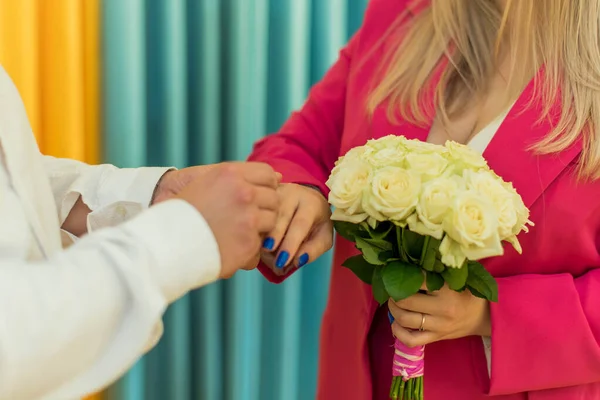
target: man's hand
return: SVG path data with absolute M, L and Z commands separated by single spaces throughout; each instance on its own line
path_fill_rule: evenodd
M 277 192 L 280 176 L 268 165 L 260 163 L 224 163 L 210 166 L 193 168 L 169 172 L 174 180 L 169 184 L 175 184 L 164 193 L 172 193 L 165 198 L 165 194 L 156 200 L 161 201 L 170 198 L 180 198 L 194 206 L 203 216 L 209 225 L 219 245 L 222 263 L 221 278 L 231 277 L 238 269 L 253 269 L 258 264 L 260 251 L 264 235 L 274 229 L 277 217 L 279 198 Z M 181 189 L 176 185 L 185 185 Z M 190 178 L 189 174 L 196 175 Z
M 223 164 L 209 164 L 207 165 L 203 165 L 190 167 L 179 170 L 170 170 L 165 173 L 158 183 L 153 197 L 151 200 L 151 204 L 156 204 L 175 197 L 190 183 L 195 180 L 200 178 L 208 173 Z M 240 165 L 243 163 L 227 163 L 230 165 Z
M 171 170 L 165 173 L 160 180 L 150 201 L 151 205 L 174 197 L 190 182 L 206 173 L 216 166 L 216 164 L 211 165 L 190 167 L 180 170 Z M 81 197 L 79 197 L 64 222 L 61 228 L 76 236 L 80 237 L 87 233 L 87 218 L 91 210 L 83 201 Z

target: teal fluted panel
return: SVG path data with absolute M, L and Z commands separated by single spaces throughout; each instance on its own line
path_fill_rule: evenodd
M 228 28 L 224 33 L 223 50 L 225 57 L 222 71 L 228 75 L 224 88 L 223 131 L 225 142 L 225 158 L 229 160 L 243 160 L 251 149 L 253 142 L 265 134 L 268 30 L 268 0 L 221 0 L 225 8 L 223 16 Z M 259 400 L 259 393 L 261 370 L 260 356 L 262 343 L 261 338 L 262 278 L 256 273 L 240 273 L 227 282 L 226 291 L 227 302 L 224 310 L 225 334 L 228 345 L 225 351 L 226 375 L 225 395 L 227 399 Z
M 340 50 L 347 41 L 348 0 L 329 0 L 327 1 L 313 1 L 312 23 L 311 64 L 311 78 L 312 82 L 318 81 L 324 74 L 330 65 L 336 60 Z
M 147 105 L 148 136 L 153 139 L 148 141 L 149 162 L 153 164 L 183 167 L 188 165 L 188 131 L 187 102 L 188 94 L 187 71 L 186 23 L 187 3 L 183 0 L 146 0 L 146 23 Z M 192 358 L 190 353 L 191 339 L 190 298 L 186 296 L 178 301 L 169 308 L 164 318 L 165 331 L 161 342 L 147 359 L 146 400 L 186 400 L 192 397 L 191 372 Z
M 103 72 L 104 76 L 103 101 L 104 152 L 108 161 L 124 166 L 138 166 L 146 164 L 146 115 L 145 100 L 146 96 L 145 83 L 145 29 L 144 0 L 104 0 L 102 4 L 102 18 L 103 52 L 111 57 L 103 57 Z
M 104 153 L 107 161 L 123 167 L 136 167 L 146 164 L 146 113 L 145 100 L 146 96 L 145 75 L 145 41 L 144 0 L 106 0 L 102 3 L 102 49 L 104 54 L 110 54 L 110 57 L 103 57 L 103 105 Z M 135 365 L 129 373 L 108 391 L 108 399 L 145 400 L 145 375 L 144 360 Z
M 188 115 L 190 134 L 189 156 L 190 162 L 196 164 L 220 162 L 222 156 L 221 103 L 221 55 L 222 51 L 221 28 L 221 17 L 222 9 L 221 0 L 188 1 L 187 20 L 188 37 L 187 42 L 188 56 L 189 110 Z M 217 305 L 224 299 L 223 290 L 224 283 L 216 283 L 191 294 L 192 302 L 192 312 L 191 316 L 192 332 L 191 354 L 193 358 L 192 371 L 192 379 L 193 399 L 224 399 L 224 365 L 225 360 L 224 351 L 225 346 L 222 307 Z
M 364 12 L 369 1 L 370 0 L 348 0 L 348 4 L 347 8 L 348 12 L 347 14 L 348 20 L 348 33 L 349 37 L 353 33 L 359 28 L 361 23 L 363 19 Z
M 306 66 L 309 60 L 311 2 L 307 0 L 269 0 L 269 38 L 267 96 L 267 123 L 266 132 L 276 131 L 286 119 L 290 111 L 302 106 L 309 84 L 309 75 Z M 301 291 L 303 279 L 302 274 L 298 274 L 279 286 L 264 283 L 262 337 L 265 344 L 261 355 L 262 363 L 261 388 L 260 399 L 298 399 L 300 388 L 298 379 L 300 368 L 301 309 L 302 305 Z
M 157 165 L 183 166 L 244 159 L 257 139 L 278 129 L 293 110 L 301 106 L 312 83 L 319 79 L 337 57 L 338 51 L 360 23 L 366 0 L 104 0 L 103 7 L 103 56 L 104 134 L 106 160 L 120 166 Z M 109 391 L 108 400 L 309 400 L 315 397 L 319 330 L 328 292 L 331 255 L 327 254 L 281 285 L 268 284 L 257 271 L 243 272 L 228 281 L 210 285 L 179 300 L 165 314 L 165 332 L 160 344 L 140 361 L 132 371 Z

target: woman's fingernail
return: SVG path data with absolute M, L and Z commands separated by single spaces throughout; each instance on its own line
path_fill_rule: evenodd
M 298 264 L 298 266 L 299 268 L 307 264 L 309 260 L 309 256 L 306 252 L 299 257 Z
M 391 325 L 394 321 L 394 318 L 391 313 L 392 312 L 388 311 L 388 318 Z
M 280 252 L 276 260 L 276 267 L 279 268 L 284 268 L 289 258 L 289 254 L 287 251 L 283 251 L 281 252 Z
M 268 250 L 273 250 L 273 249 L 275 242 L 273 238 L 271 237 L 267 237 L 263 242 L 263 248 L 267 249 Z

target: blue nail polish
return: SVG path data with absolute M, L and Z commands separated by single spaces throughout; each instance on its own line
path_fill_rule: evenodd
M 388 311 L 388 318 L 391 325 L 394 321 L 394 318 L 391 313 L 392 312 Z
M 309 256 L 306 252 L 299 257 L 298 263 L 298 267 L 301 267 L 307 264 L 309 260 Z
M 268 250 L 273 250 L 273 249 L 275 242 L 273 238 L 272 237 L 268 237 L 264 240 L 263 244 L 263 248 L 267 249 Z
M 279 254 L 276 261 L 276 267 L 281 269 L 282 268 L 286 265 L 289 258 L 289 254 L 287 251 L 283 251 L 279 253 Z

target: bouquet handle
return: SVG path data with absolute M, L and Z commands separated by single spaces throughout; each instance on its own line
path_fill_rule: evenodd
M 390 399 L 395 400 L 423 400 L 423 384 L 424 362 L 424 354 L 425 346 L 419 346 L 412 349 L 397 339 L 395 339 L 394 346 L 393 369 L 393 378 L 390 393 Z M 394 318 L 388 310 L 388 316 L 390 324 L 394 322 Z

